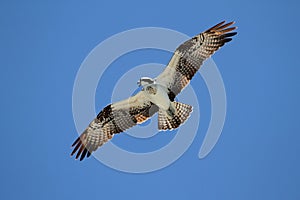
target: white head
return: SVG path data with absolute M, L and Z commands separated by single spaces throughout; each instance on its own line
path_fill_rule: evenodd
M 138 86 L 143 86 L 155 83 L 155 79 L 154 79 L 147 77 L 141 77 L 139 81 L 137 82 Z

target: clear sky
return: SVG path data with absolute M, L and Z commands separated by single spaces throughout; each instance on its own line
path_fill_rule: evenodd
M 299 154 L 300 150 L 299 95 L 300 88 L 299 75 L 300 71 L 299 52 L 299 1 L 264 1 L 258 0 L 246 1 L 148 1 L 124 2 L 76 1 L 55 2 L 27 1 L 0 1 L 0 41 L 1 71 L 0 75 L 1 107 L 1 132 L 0 199 L 178 199 L 300 199 L 300 167 Z M 210 119 L 209 96 L 203 80 L 198 74 L 192 82 L 193 86 L 200 85 L 196 95 L 201 97 L 201 118 L 199 131 L 191 146 L 178 160 L 168 167 L 151 173 L 141 174 L 133 174 L 116 171 L 102 164 L 93 157 L 81 162 L 69 157 L 73 140 L 78 136 L 73 119 L 72 110 L 72 92 L 76 74 L 81 64 L 90 51 L 102 41 L 115 34 L 129 29 L 149 26 L 169 28 L 192 36 L 223 20 L 235 20 L 238 27 L 238 34 L 231 43 L 223 48 L 213 56 L 223 78 L 227 94 L 227 117 L 221 137 L 213 150 L 206 158 L 199 160 L 197 155 Z M 140 64 L 152 62 L 167 64 L 171 54 L 160 51 L 145 50 L 131 53 L 114 62 L 107 76 L 113 78 L 121 76 L 124 70 Z M 99 111 L 110 102 L 107 96 L 113 87 L 106 80 L 100 80 L 97 91 L 95 109 Z M 126 141 L 130 144 L 129 150 L 143 151 L 139 141 L 124 136 L 114 138 L 115 143 L 126 147 Z M 123 66 L 123 70 L 115 70 Z

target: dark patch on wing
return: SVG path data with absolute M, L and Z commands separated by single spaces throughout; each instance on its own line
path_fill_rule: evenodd
M 174 101 L 176 96 L 176 95 L 173 91 L 175 90 L 171 88 L 172 89 L 168 88 L 168 96 L 171 101 Z
M 194 66 L 193 64 L 189 58 L 181 57 L 178 65 L 176 68 L 176 71 L 187 78 L 189 80 L 191 80 L 195 73 L 197 72 L 198 68 L 195 64 Z
M 137 123 L 141 123 L 150 117 L 158 111 L 158 107 L 150 102 L 149 104 L 142 107 L 131 107 L 127 110 L 114 110 L 112 105 L 107 106 L 98 114 L 96 118 L 83 133 L 72 145 L 74 148 L 71 154 L 71 156 L 77 152 L 75 159 L 80 158 L 80 161 L 86 157 L 90 156 L 92 152 L 112 138 L 113 134 L 120 133 L 131 127 L 136 125 Z
M 150 105 L 146 105 L 143 107 L 132 107 L 129 112 L 137 121 L 137 123 L 141 123 L 145 121 L 152 116 L 157 112 L 159 108 L 155 104 L 151 103 L 148 104 Z
M 106 106 L 103 110 L 99 112 L 96 118 L 101 122 L 103 122 L 105 125 L 105 122 L 109 122 L 113 117 L 112 112 L 111 104 L 107 106 Z
M 237 34 L 236 32 L 230 32 L 236 29 L 235 27 L 226 28 L 230 26 L 235 22 L 232 22 L 225 24 L 225 21 L 224 21 L 212 27 L 204 32 L 199 34 L 187 41 L 182 44 L 176 49 L 177 54 L 173 56 L 180 56 L 176 63 L 172 62 L 173 66 L 169 64 L 167 68 L 174 67 L 176 72 L 170 80 L 173 80 L 167 86 L 169 91 L 168 95 L 169 95 L 170 100 L 174 100 L 176 95 L 178 95 L 184 87 L 188 84 L 205 60 L 226 43 L 232 40 L 231 37 Z M 169 71 L 167 70 L 162 73 L 169 73 Z M 164 74 L 164 76 L 160 76 L 165 78 L 167 74 Z

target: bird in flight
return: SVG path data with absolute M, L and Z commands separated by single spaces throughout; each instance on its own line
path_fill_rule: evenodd
M 192 78 L 206 59 L 226 43 L 232 40 L 232 36 L 236 35 L 236 32 L 232 32 L 237 28 L 232 26 L 234 22 L 225 23 L 225 20 L 203 32 L 186 41 L 177 48 L 167 66 L 159 76 L 153 79 L 148 77 L 141 77 L 137 85 L 142 86 L 142 90 L 135 95 L 125 100 L 107 105 L 88 126 L 72 145 L 73 149 L 71 156 L 77 153 L 75 158 L 82 160 L 86 157 L 88 157 L 101 146 L 110 140 L 115 134 L 120 133 L 136 125 L 144 122 L 158 112 L 158 130 L 169 130 L 176 129 L 186 121 L 192 112 L 192 106 L 182 103 L 174 101 L 176 96 L 187 86 Z

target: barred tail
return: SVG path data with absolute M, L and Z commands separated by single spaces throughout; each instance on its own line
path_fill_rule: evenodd
M 177 128 L 187 120 L 190 115 L 190 114 L 192 111 L 192 106 L 185 104 L 177 102 L 172 102 L 170 107 L 167 111 L 160 109 L 158 113 L 158 126 L 159 130 L 169 130 L 175 129 Z

